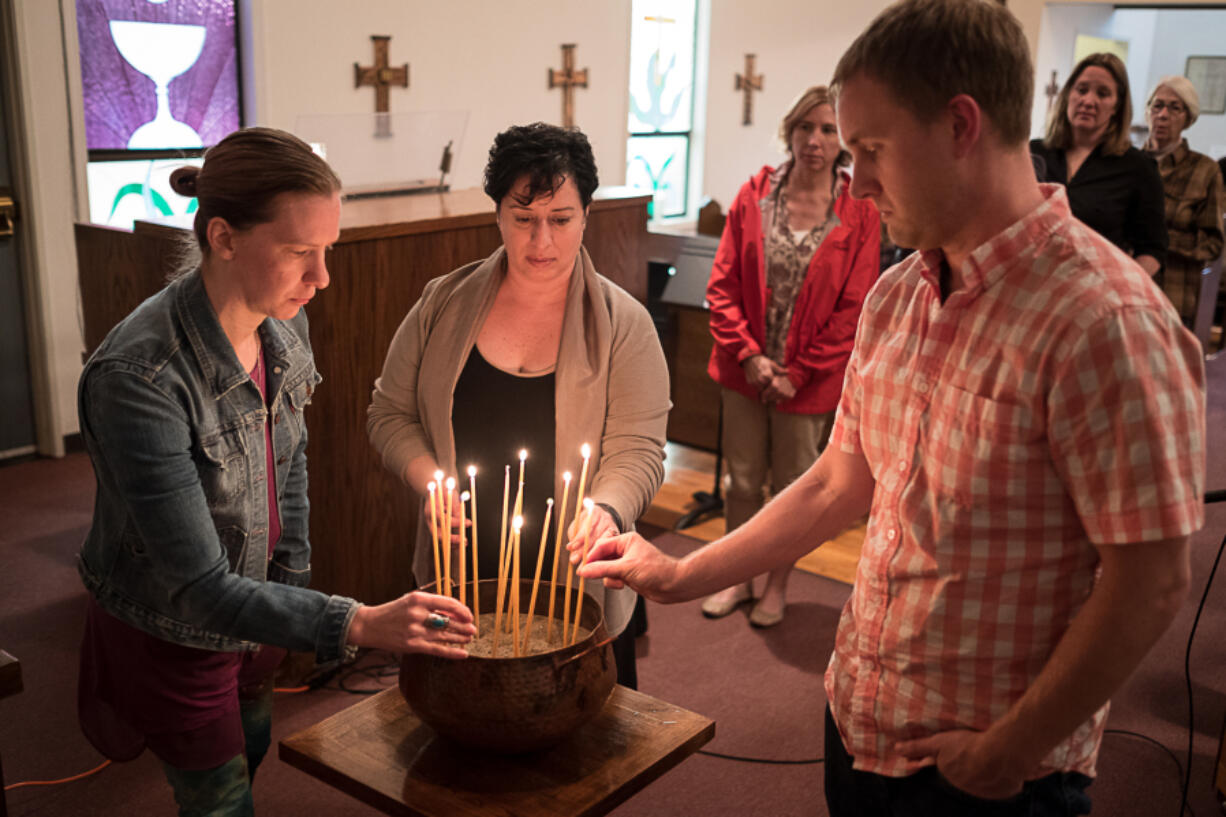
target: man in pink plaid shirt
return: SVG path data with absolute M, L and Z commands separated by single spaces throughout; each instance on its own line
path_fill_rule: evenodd
M 1021 26 L 1004 7 L 981 0 L 906 0 L 884 11 L 843 55 L 834 77 L 841 137 L 854 156 L 853 195 L 874 200 L 895 244 L 921 250 L 884 274 L 865 302 L 830 445 L 815 464 L 748 524 L 680 560 L 672 560 L 632 533 L 598 543 L 579 575 L 630 585 L 650 599 L 669 602 L 693 599 L 795 559 L 870 513 L 853 593 L 843 611 L 826 677 L 826 800 L 833 816 L 1084 815 L 1110 696 L 1127 678 L 1179 610 L 1189 581 L 1188 536 L 1202 525 L 1205 445 L 1204 377 L 1201 347 L 1139 265 L 1071 216 L 1063 187 L 1036 184 L 1027 146 L 1034 74 Z

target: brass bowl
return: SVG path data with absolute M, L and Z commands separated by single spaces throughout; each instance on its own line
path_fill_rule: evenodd
M 415 653 L 402 655 L 399 686 L 404 698 L 419 718 L 443 738 L 468 747 L 504 754 L 516 754 L 549 748 L 601 712 L 616 682 L 616 668 L 600 602 L 585 593 L 580 612 L 580 626 L 590 633 L 571 645 L 519 657 L 469 657 L 460 661 Z M 497 579 L 478 581 L 482 613 L 493 612 Z M 544 622 L 550 585 L 542 581 L 537 600 L 538 621 Z M 561 603 L 564 587 L 558 587 L 554 632 L 561 629 Z M 521 596 L 525 604 L 531 593 L 531 580 L 521 580 Z M 504 633 L 501 638 L 504 645 L 511 637 Z M 433 584 L 421 589 L 433 592 Z

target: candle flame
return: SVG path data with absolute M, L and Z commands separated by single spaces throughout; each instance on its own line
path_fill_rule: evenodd
M 528 453 L 526 449 L 521 449 L 519 452 L 518 457 L 521 462 L 527 459 Z
M 515 531 L 520 531 L 523 525 L 523 516 L 515 516 L 513 519 L 512 526 Z
M 466 491 L 461 494 L 461 502 L 468 502 L 470 499 L 470 493 Z
M 591 454 L 591 447 L 588 443 L 584 443 L 581 447 L 581 454 L 584 459 L 590 458 Z
M 469 465 L 467 469 L 467 475 L 471 478 L 476 476 L 477 470 L 475 466 Z
M 450 491 L 454 489 L 456 482 L 453 477 L 447 477 L 445 484 L 446 488 Z
M 568 483 L 572 480 L 572 476 L 571 472 L 567 471 L 563 473 L 563 480 Z
M 590 511 L 594 506 L 594 501 L 590 497 L 584 498 L 583 505 L 585 510 Z
M 435 481 L 441 484 L 443 481 L 444 472 L 440 469 L 435 471 L 434 474 Z
M 553 507 L 551 506 L 555 503 L 554 502 L 553 498 L 549 498 L 547 501 L 547 507 Z
M 432 481 L 428 483 L 428 491 L 432 493 L 436 490 L 436 482 Z

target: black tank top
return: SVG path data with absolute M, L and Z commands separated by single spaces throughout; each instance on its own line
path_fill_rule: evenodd
M 521 578 L 533 578 L 547 499 L 553 497 L 555 458 L 555 373 L 536 376 L 519 376 L 491 366 L 474 345 L 454 389 L 452 419 L 456 451 L 456 466 L 465 490 L 468 486 L 467 467 L 474 464 L 477 469 L 477 516 L 480 578 L 496 578 L 505 466 L 511 465 L 507 524 L 509 537 L 519 471 L 518 451 L 527 449 L 523 506 L 524 524 L 521 535 Z M 552 521 L 541 579 L 547 580 L 554 556 L 555 526 Z M 558 560 L 564 563 L 565 553 Z

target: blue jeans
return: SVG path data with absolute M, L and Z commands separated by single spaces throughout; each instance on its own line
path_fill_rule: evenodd
M 825 715 L 825 793 L 830 817 L 1073 817 L 1090 813 L 1090 799 L 1086 791 L 1092 779 L 1077 772 L 1056 773 L 1026 782 L 1021 793 L 1005 800 L 987 800 L 975 797 L 956 788 L 942 777 L 933 765 L 907 777 L 895 778 L 852 769 L 852 758 L 845 750 L 828 706 Z
M 204 770 L 185 770 L 163 763 L 164 770 L 179 808 L 180 817 L 251 817 L 254 813 L 251 784 L 256 770 L 270 747 L 273 686 L 270 679 L 258 696 L 251 699 L 240 699 L 240 711 L 246 747 L 243 753 L 216 767 Z

